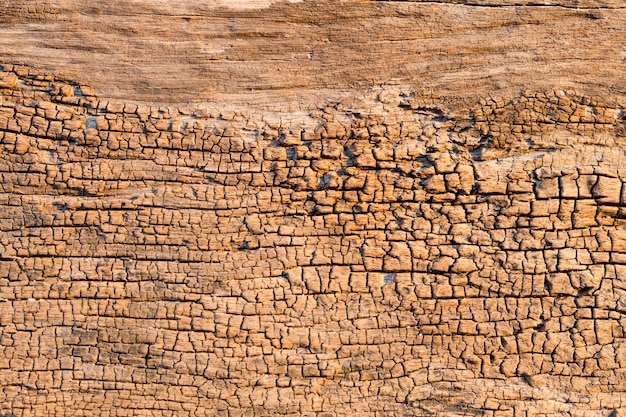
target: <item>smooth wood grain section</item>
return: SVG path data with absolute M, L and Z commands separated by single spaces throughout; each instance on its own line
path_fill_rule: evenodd
M 570 7 L 538 5 L 493 7 L 487 0 L 479 5 L 409 2 L 283 2 L 256 9 L 235 9 L 207 3 L 201 6 L 175 2 L 136 1 L 122 0 L 113 6 L 94 1 L 80 2 L 57 1 L 53 6 L 42 6 L 43 2 L 10 3 L 1 21 L 0 46 L 4 61 L 28 65 L 92 84 L 101 96 L 168 103 L 207 102 L 254 105 L 264 108 L 298 109 L 311 107 L 347 93 L 382 85 L 405 86 L 433 91 L 449 98 L 517 94 L 522 90 L 574 89 L 604 96 L 623 94 L 626 89 L 625 73 L 626 10 L 607 8 L 620 6 L 620 2 L 588 2 L 583 5 L 601 7 L 580 9 Z

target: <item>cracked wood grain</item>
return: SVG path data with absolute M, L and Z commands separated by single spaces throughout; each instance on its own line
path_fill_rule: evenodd
M 626 407 L 626 335 L 626 184 L 623 13 L 620 2 L 592 1 L 517 4 L 486 2 L 242 2 L 235 8 L 223 1 L 191 2 L 121 1 L 116 3 L 7 1 L 1 14 L 0 123 L 0 416 L 328 416 L 622 416 Z

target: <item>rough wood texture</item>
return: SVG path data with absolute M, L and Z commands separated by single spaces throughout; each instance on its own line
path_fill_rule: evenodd
M 0 18 L 0 177 L 0 416 L 477 416 L 623 416 L 626 408 L 626 123 L 624 91 L 626 9 L 621 1 L 561 1 L 552 6 L 540 2 L 476 0 L 473 4 L 418 2 L 242 2 L 116 1 L 6 2 Z
M 626 92 L 625 62 L 626 12 L 624 0 L 570 0 L 552 1 L 556 6 L 485 7 L 459 4 L 404 2 L 330 1 L 293 3 L 279 2 L 264 9 L 232 9 L 215 5 L 223 2 L 122 0 L 114 2 L 78 1 L 9 1 L 0 22 L 4 27 L 0 42 L 4 61 L 32 65 L 73 79 L 90 82 L 101 96 L 169 103 L 208 101 L 248 107 L 252 104 L 280 111 L 306 109 L 354 89 L 383 85 L 413 86 L 452 98 L 482 98 L 497 90 L 500 96 L 515 97 L 524 89 L 545 90 L 574 88 L 585 94 L 614 96 Z M 500 0 L 477 0 L 476 4 L 492 5 Z M 233 4 L 255 3 L 235 0 Z

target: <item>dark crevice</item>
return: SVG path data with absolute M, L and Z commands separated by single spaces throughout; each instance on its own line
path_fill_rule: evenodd
M 585 11 L 594 10 L 617 10 L 626 9 L 626 6 L 603 6 L 581 7 L 572 5 L 556 4 L 548 4 L 536 2 L 504 2 L 501 4 L 488 4 L 472 1 L 455 0 L 449 1 L 431 1 L 409 0 L 374 0 L 378 2 L 395 3 L 414 3 L 427 4 L 450 5 L 459 5 L 475 7 L 495 8 L 516 7 L 534 7 L 557 8 Z M 587 15 L 586 17 L 595 20 L 601 18 L 594 15 Z

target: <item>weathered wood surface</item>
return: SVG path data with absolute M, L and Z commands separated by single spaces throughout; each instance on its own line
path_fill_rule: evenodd
M 625 3 L 609 0 L 427 2 L 115 1 L 5 1 L 0 14 L 0 416 L 356 416 L 623 416 L 626 408 L 626 186 Z
M 563 0 L 516 7 L 517 1 L 503 1 L 508 6 L 494 7 L 498 0 L 476 1 L 471 5 L 438 2 L 308 1 L 299 3 L 279 2 L 264 8 L 241 8 L 250 2 L 120 0 L 113 3 L 90 1 L 8 1 L 0 21 L 3 27 L 0 46 L 5 61 L 31 65 L 69 77 L 90 82 L 102 96 L 164 102 L 211 101 L 282 109 L 315 106 L 347 91 L 381 85 L 408 85 L 459 98 L 483 97 L 493 92 L 517 95 L 523 89 L 539 90 L 569 88 L 613 95 L 623 94 L 626 88 L 624 47 L 626 12 L 623 1 Z M 240 8 L 223 7 L 230 2 Z

